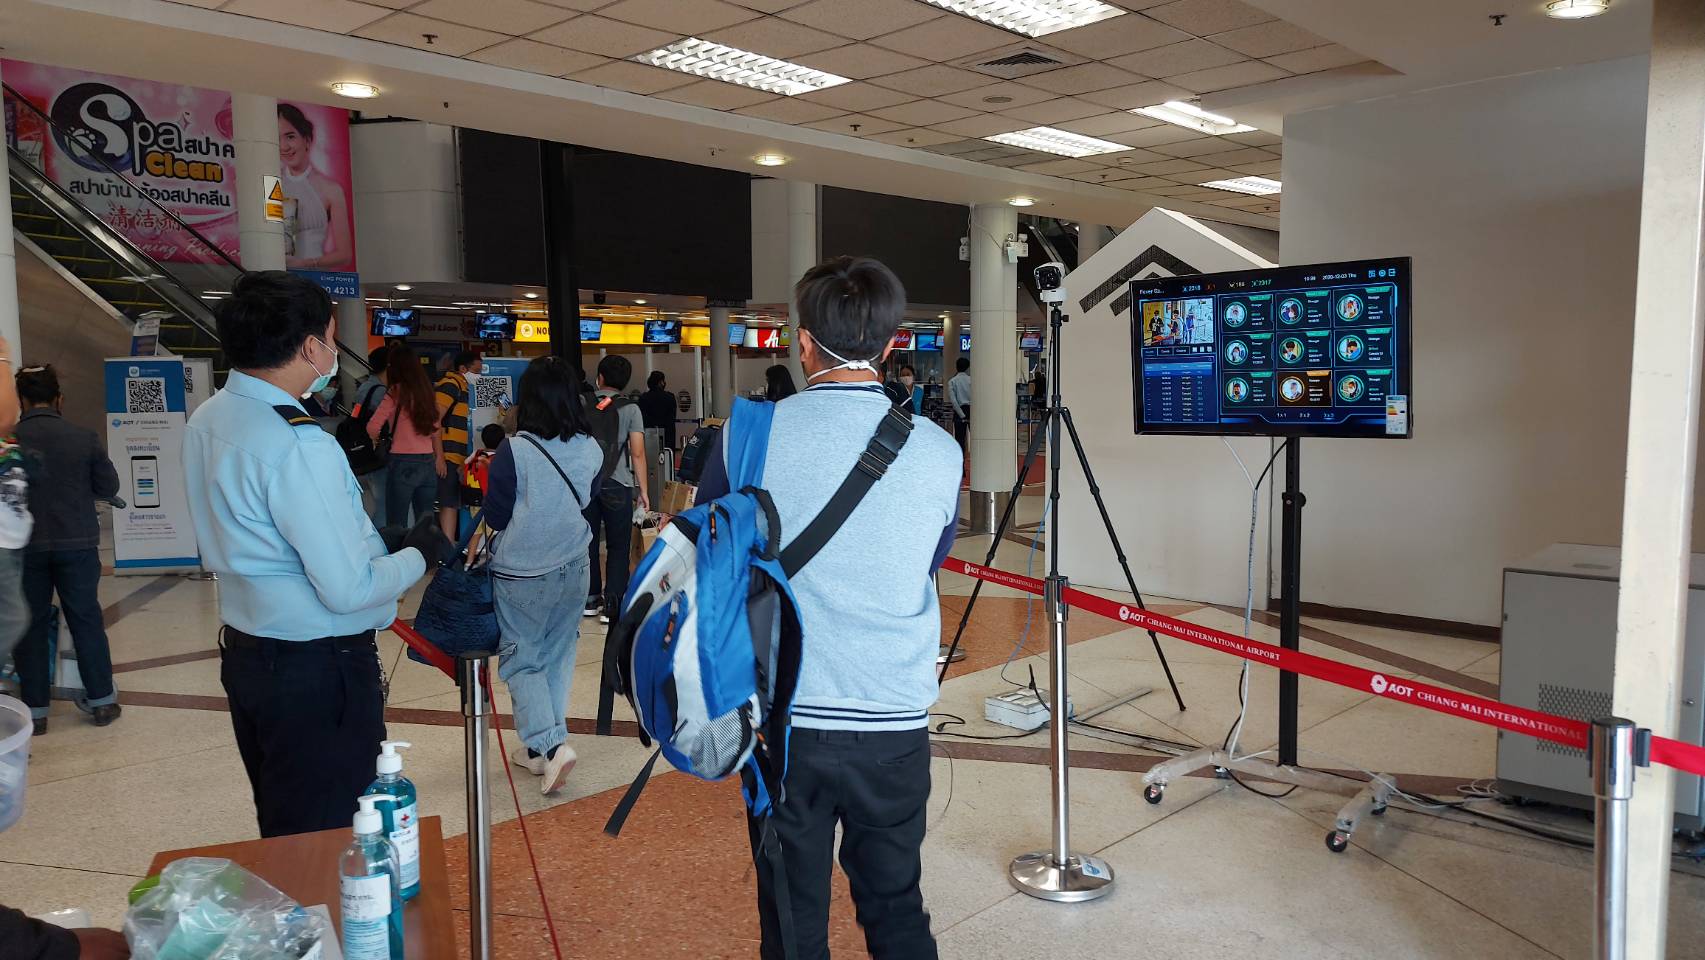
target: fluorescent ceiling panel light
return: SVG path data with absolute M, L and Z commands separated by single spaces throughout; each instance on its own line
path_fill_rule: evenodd
M 801 65 L 701 39 L 689 37 L 668 46 L 634 56 L 632 60 L 666 69 L 788 96 L 820 90 L 846 83 L 849 79 Z
M 1610 0 L 1554 0 L 1546 5 L 1545 12 L 1547 16 L 1559 19 L 1581 19 L 1597 16 L 1606 12 L 1610 5 Z
M 1036 151 L 1074 158 L 1130 150 L 1128 146 L 1049 127 L 1035 127 L 1030 129 L 984 137 L 989 141 Z
M 1239 123 L 1233 119 L 1205 111 L 1194 105 L 1181 101 L 1169 101 L 1164 104 L 1140 108 L 1131 112 L 1189 128 L 1208 135 L 1221 135 L 1255 131 L 1255 127 Z
M 1038 37 L 1059 31 L 1091 24 L 1124 14 L 1126 10 L 1095 0 L 923 0 L 932 5 L 1013 32 L 1030 37 Z
M 1212 181 L 1201 184 L 1201 186 L 1238 193 L 1263 196 L 1280 193 L 1282 189 L 1282 182 L 1258 176 L 1247 176 L 1238 178 Z

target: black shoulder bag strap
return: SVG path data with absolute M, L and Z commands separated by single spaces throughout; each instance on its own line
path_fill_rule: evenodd
M 561 467 L 536 438 L 524 433 L 516 434 L 525 439 L 540 452 L 553 467 L 567 486 L 575 500 L 578 508 L 583 510 L 585 506 L 584 501 Z
M 790 578 L 798 573 L 835 535 L 876 482 L 882 478 L 908 440 L 914 426 L 911 412 L 899 406 L 890 406 L 874 435 L 852 470 L 823 509 L 781 553 L 782 570 Z

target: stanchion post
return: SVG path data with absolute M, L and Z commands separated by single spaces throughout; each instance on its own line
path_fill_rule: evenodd
M 458 677 L 465 723 L 467 796 L 470 944 L 470 960 L 491 960 L 491 869 L 489 795 L 486 755 L 489 687 L 489 651 L 464 652 L 458 661 Z
M 1591 721 L 1589 749 L 1595 801 L 1595 949 L 1594 960 L 1625 960 L 1627 953 L 1627 911 L 1629 832 L 1629 803 L 1633 794 L 1636 730 L 1634 722 L 1622 718 L 1610 717 Z

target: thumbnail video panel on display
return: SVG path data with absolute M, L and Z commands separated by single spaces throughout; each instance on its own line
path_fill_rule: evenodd
M 374 336 L 389 338 L 414 336 L 418 328 L 418 315 L 414 309 L 377 309 L 373 311 L 371 329 Z
M 661 320 L 647 320 L 644 324 L 644 344 L 678 344 L 681 340 L 681 321 Z
M 517 315 L 506 313 L 482 313 L 475 315 L 479 340 L 513 340 L 516 334 L 517 322 Z
M 1137 433 L 1371 437 L 1410 437 L 1410 259 L 1392 258 L 1187 276 L 1146 278 L 1132 282 L 1135 429 Z
M 602 319 L 589 319 L 583 318 L 579 320 L 580 334 L 580 341 L 585 342 L 598 342 L 601 338 L 601 332 L 603 323 Z

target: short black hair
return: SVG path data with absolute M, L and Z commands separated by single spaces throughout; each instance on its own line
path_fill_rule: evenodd
M 800 311 L 800 328 L 810 333 L 816 342 L 848 360 L 869 360 L 878 357 L 900 327 L 908 299 L 900 281 L 891 270 L 875 258 L 843 256 L 830 259 L 806 272 L 795 287 L 794 295 Z
M 304 139 L 313 140 L 315 136 L 315 126 L 300 108 L 293 104 L 281 102 L 277 106 L 277 114 L 294 128 Z
M 899 370 L 903 373 L 909 371 L 915 375 L 915 368 L 910 364 L 902 364 Z
M 16 376 L 16 390 L 23 403 L 37 405 L 50 404 L 62 394 L 56 371 L 51 365 L 24 367 Z
M 371 351 L 368 356 L 368 369 L 375 374 L 383 373 L 386 369 L 391 348 L 386 344 Z
M 452 365 L 452 369 L 459 369 L 463 367 L 470 367 L 481 361 L 481 353 L 471 350 L 462 350 L 456 353 Z
M 567 440 L 578 434 L 589 434 L 584 407 L 574 373 L 562 358 L 550 354 L 532 360 L 523 373 L 518 389 L 517 428 L 543 438 Z
M 959 357 L 956 362 L 956 371 L 963 372 L 969 370 L 971 363 L 970 359 L 966 357 Z
M 502 425 L 498 423 L 490 423 L 481 429 L 480 435 L 483 446 L 488 449 L 495 449 L 502 444 L 507 435 Z
M 598 363 L 597 372 L 607 389 L 620 391 L 626 388 L 631 379 L 632 365 L 624 356 L 612 354 L 605 357 Z
M 663 387 L 666 381 L 666 377 L 663 371 L 657 370 L 651 373 L 647 380 L 648 386 L 652 388 L 659 388 Z
M 325 290 L 311 281 L 288 272 L 275 270 L 244 273 L 236 282 L 229 297 L 221 302 L 217 315 L 217 330 L 223 351 L 231 367 L 239 369 L 272 370 L 287 364 L 310 337 L 323 337 L 332 319 L 332 302 Z

